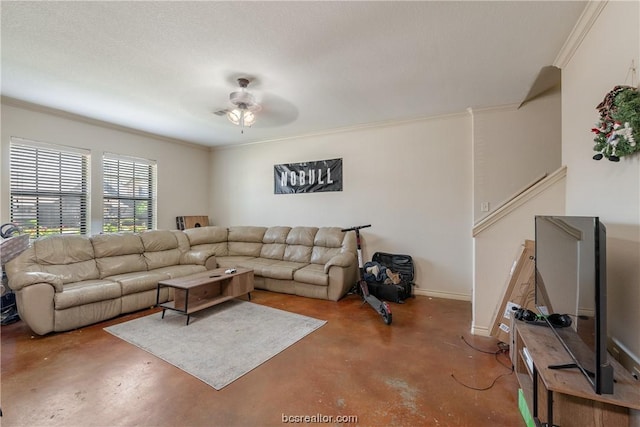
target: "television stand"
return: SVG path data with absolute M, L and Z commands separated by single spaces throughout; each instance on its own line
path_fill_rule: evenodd
M 548 369 L 566 369 L 579 368 L 579 366 L 575 363 L 568 363 L 566 364 L 562 364 L 550 365 L 549 364 Z M 583 368 L 581 371 L 585 372 L 589 377 L 594 378 L 595 378 L 595 373 L 589 370 Z M 616 382 L 615 378 L 614 380 L 614 384 Z
M 630 426 L 630 409 L 640 410 L 640 381 L 635 380 L 633 376 L 611 357 L 609 359 L 614 368 L 615 385 L 613 394 L 596 394 L 591 385 L 583 374 L 566 363 L 568 354 L 553 332 L 550 328 L 542 328 L 519 321 L 514 321 L 511 330 L 511 356 L 526 408 L 538 427 L 558 425 L 563 427 Z

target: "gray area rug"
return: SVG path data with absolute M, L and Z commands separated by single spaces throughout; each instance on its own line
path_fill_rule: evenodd
M 240 300 L 232 300 L 191 315 L 190 324 L 186 326 L 186 316 L 167 310 L 163 320 L 161 312 L 105 328 L 106 331 L 166 361 L 219 390 L 287 348 L 326 323 L 321 320 Z

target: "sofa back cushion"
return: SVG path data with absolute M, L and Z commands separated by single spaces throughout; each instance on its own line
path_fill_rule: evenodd
M 89 237 L 78 235 L 53 235 L 34 240 L 33 245 L 38 263 L 45 265 L 66 265 L 89 260 L 94 258 L 94 251 Z
M 203 244 L 223 243 L 226 245 L 228 235 L 228 231 L 227 227 L 211 226 L 192 228 L 183 230 L 184 234 L 186 234 L 189 240 L 191 246 Z
M 287 245 L 285 249 L 284 261 L 301 262 L 310 262 L 312 250 L 314 243 L 314 239 L 318 229 L 317 227 L 293 227 L 288 234 L 286 241 Z
M 179 265 L 181 252 L 178 246 L 178 240 L 174 234 L 168 230 L 150 230 L 139 233 L 144 247 L 144 257 L 149 270 L 174 265 Z
M 260 258 L 283 260 L 286 244 L 286 239 L 292 227 L 280 226 L 275 226 L 273 227 L 269 227 L 266 231 L 263 238 L 263 243 L 260 254 Z
M 42 271 L 60 276 L 62 279 L 63 283 L 68 283 L 85 280 L 97 279 L 100 275 L 94 259 L 94 252 L 93 247 L 89 238 L 85 236 L 75 235 L 54 235 L 34 240 L 33 247 L 36 262 L 41 266 Z
M 138 254 L 143 253 L 144 249 L 141 238 L 138 234 L 130 233 L 109 233 L 105 234 L 99 234 L 91 237 L 92 242 L 95 255 L 96 258 L 102 258 L 121 255 Z
M 345 237 L 345 233 L 338 227 L 321 227 L 318 231 L 315 237 L 311 257 L 311 263 L 324 265 L 334 256 L 338 254 L 342 251 L 343 241 Z
M 201 227 L 186 229 L 183 232 L 188 238 L 191 250 L 202 250 L 210 252 L 212 251 L 215 256 L 228 256 L 228 246 L 227 242 L 228 234 L 228 230 L 226 227 L 212 226 L 207 226 L 205 227 Z
M 189 251 L 191 246 L 189 240 L 187 236 L 183 231 L 177 230 L 171 230 L 172 234 L 173 233 L 177 240 L 178 244 L 178 248 L 182 254 L 188 251 Z
M 96 257 L 96 264 L 100 273 L 100 278 L 131 272 L 142 271 L 147 270 L 147 265 L 143 256 L 144 248 L 140 235 L 132 233 L 109 233 L 105 234 L 96 235 L 91 238 Z
M 250 226 L 238 226 L 234 227 L 230 227 L 228 237 L 228 251 L 230 256 L 248 256 L 259 257 L 262 249 L 264 235 L 267 229 L 266 227 Z

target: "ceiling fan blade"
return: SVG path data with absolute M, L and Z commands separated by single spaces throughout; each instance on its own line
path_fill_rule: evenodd
M 294 122 L 298 117 L 299 112 L 295 106 L 285 99 L 276 95 L 269 93 L 264 93 L 261 105 L 261 111 L 256 116 L 256 126 L 263 127 L 279 127 Z

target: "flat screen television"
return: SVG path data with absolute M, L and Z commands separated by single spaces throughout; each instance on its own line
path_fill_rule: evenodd
M 554 332 L 570 356 L 569 363 L 550 367 L 552 368 L 576 368 L 581 371 L 598 394 L 613 394 L 613 367 L 609 362 L 607 349 L 606 246 L 606 226 L 596 217 L 568 216 L 535 216 L 535 305 L 540 315 Z M 570 325 L 562 327 L 551 321 L 553 314 L 566 314 L 570 320 Z

